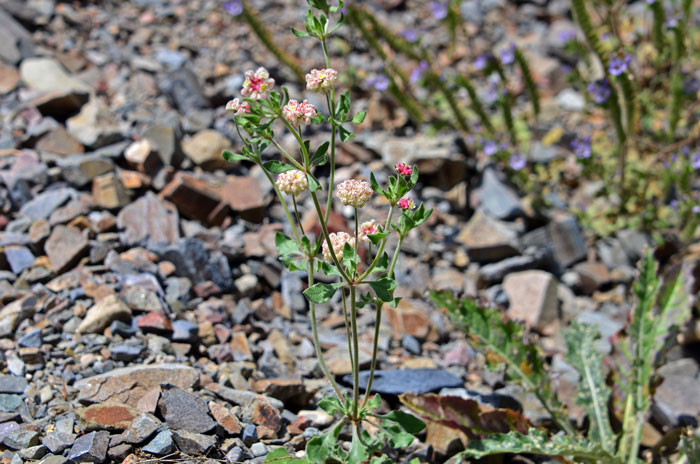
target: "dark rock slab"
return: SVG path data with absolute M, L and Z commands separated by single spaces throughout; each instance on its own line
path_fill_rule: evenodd
M 51 432 L 45 435 L 42 440 L 42 444 L 53 454 L 62 454 L 65 450 L 69 448 L 74 444 L 75 440 L 75 436 L 72 434 L 68 434 L 56 431 L 55 432 Z
M 35 431 L 25 430 L 20 430 L 6 434 L 1 443 L 11 449 L 18 450 L 25 449 L 39 444 L 39 433 Z
M 0 378 L 0 393 L 21 394 L 25 391 L 28 385 L 27 381 L 22 377 L 15 376 L 11 375 L 2 375 Z
M 131 422 L 130 427 L 121 435 L 126 443 L 137 444 L 143 443 L 151 437 L 158 430 L 162 423 L 155 417 L 149 414 L 144 413 Z
M 481 208 L 488 214 L 498 219 L 506 220 L 515 218 L 524 214 L 517 193 L 500 179 L 495 170 L 491 168 L 486 168 L 482 177 L 482 182 L 478 194 Z
M 186 454 L 193 456 L 199 456 L 204 455 L 212 448 L 216 445 L 217 441 L 215 437 L 191 432 L 186 430 L 174 430 L 173 435 L 176 443 L 179 450 Z
M 687 426 L 697 427 L 700 414 L 700 380 L 696 378 L 682 375 L 669 375 L 664 380 L 662 384 L 656 389 L 651 410 L 653 417 L 663 425 L 668 427 Z
M 555 259 L 559 266 L 563 269 L 567 268 L 573 264 L 586 258 L 588 250 L 584 237 L 577 221 L 574 216 L 566 216 L 561 218 L 557 218 L 548 224 L 547 229 L 550 239 Z
M 157 250 L 162 259 L 172 262 L 176 268 L 176 275 L 186 277 L 196 284 L 211 281 L 223 291 L 228 291 L 233 289 L 234 284 L 228 262 L 223 254 L 219 252 L 208 253 L 202 241 L 192 238 L 180 239 L 177 244 Z
M 438 369 L 426 369 L 384 370 L 379 370 L 375 371 L 375 377 L 373 382 L 371 391 L 376 393 L 398 395 L 404 393 L 426 394 L 444 388 L 452 388 L 463 387 L 464 383 L 461 379 L 446 371 Z M 367 385 L 369 377 L 369 371 L 361 371 L 359 377 L 359 384 L 360 388 L 365 389 Z M 349 374 L 343 377 L 344 382 L 352 384 L 352 378 Z
M 180 239 L 179 226 L 179 215 L 175 206 L 158 198 L 155 194 L 148 192 L 147 194 L 122 209 L 117 217 L 117 226 L 123 230 L 125 243 L 132 245 L 144 241 L 151 240 L 157 243 L 163 242 L 175 243 Z
M 78 438 L 73 445 L 68 454 L 67 458 L 75 462 L 96 462 L 100 463 L 105 461 L 109 442 L 109 432 L 105 431 L 91 432 Z
M 158 404 L 162 416 L 171 428 L 184 430 L 198 434 L 207 432 L 216 427 L 216 422 L 209 416 L 206 402 L 180 388 L 172 386 L 161 393 L 162 394 Z
M 165 430 L 157 434 L 146 446 L 142 448 L 142 451 L 152 454 L 157 455 L 165 455 L 171 453 L 174 449 L 173 433 L 169 430 Z
M 175 106 L 181 111 L 186 114 L 195 109 L 206 108 L 210 107 L 210 102 L 205 95 L 195 73 L 189 69 L 185 68 L 180 68 L 166 76 L 166 78 L 161 81 L 160 86 L 161 91 L 167 95 Z

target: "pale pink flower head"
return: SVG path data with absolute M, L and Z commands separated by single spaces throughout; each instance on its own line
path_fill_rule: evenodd
M 362 208 L 370 199 L 373 190 L 368 182 L 354 179 L 350 179 L 343 182 L 338 185 L 336 195 L 344 205 L 352 206 L 355 208 Z
M 413 172 L 413 168 L 409 165 L 406 163 L 401 162 L 395 165 L 395 170 L 398 174 L 406 176 L 410 176 Z
M 346 243 L 350 243 L 352 245 L 354 241 L 353 237 L 349 234 L 345 232 L 339 232 L 335 233 L 330 233 L 329 236 L 334 253 L 337 258 L 342 258 L 343 249 Z M 328 260 L 332 260 L 332 258 L 327 241 L 324 241 L 322 247 L 322 251 L 324 259 Z
M 288 103 L 282 108 L 282 113 L 284 118 L 293 125 L 298 126 L 302 121 L 306 124 L 310 124 L 312 119 L 317 115 L 316 110 L 314 106 L 306 100 L 301 103 L 291 98 Z
M 414 201 L 407 197 L 404 197 L 397 202 L 397 206 L 402 209 L 405 210 L 411 210 L 415 208 L 415 205 Z
M 318 70 L 314 69 L 305 76 L 307 84 L 307 89 L 315 92 L 319 92 L 323 93 L 331 90 L 334 86 L 335 81 L 337 77 L 337 71 L 331 68 Z
M 365 223 L 360 224 L 358 233 L 361 240 L 365 242 L 370 242 L 368 235 L 379 233 L 380 231 L 379 225 L 376 220 L 372 219 L 372 220 L 364 222 Z
M 269 73 L 264 67 L 260 67 L 254 72 L 251 70 L 245 72 L 245 78 L 241 92 L 241 94 L 255 100 L 266 99 L 269 95 L 271 90 L 275 83 L 274 79 L 270 78 Z
M 298 195 L 308 189 L 308 180 L 304 172 L 297 170 L 289 170 L 278 175 L 275 183 L 279 189 L 281 191 L 287 194 L 294 195 Z
M 250 104 L 246 102 L 241 102 L 237 97 L 232 100 L 226 103 L 226 110 L 233 112 L 235 116 L 241 116 L 242 114 L 246 114 L 250 112 Z

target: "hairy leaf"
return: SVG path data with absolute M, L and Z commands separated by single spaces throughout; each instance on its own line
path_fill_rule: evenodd
M 296 169 L 295 167 L 289 164 L 279 161 L 274 160 L 263 163 L 263 166 L 269 171 L 274 174 L 279 174 L 291 170 Z
M 553 435 L 549 436 L 539 429 L 531 428 L 527 434 L 513 432 L 492 436 L 486 439 L 470 442 L 465 450 L 457 455 L 461 458 L 481 458 L 487 456 L 508 453 L 526 453 L 549 456 L 575 457 L 584 459 L 601 460 L 605 462 L 612 462 L 612 456 L 597 444 L 577 437 Z
M 300 250 L 297 243 L 292 239 L 284 234 L 278 231 L 275 236 L 275 244 L 278 252 L 280 256 L 286 256 L 292 254 L 301 254 Z
M 567 359 L 576 368 L 580 375 L 576 402 L 585 409 L 591 422 L 589 434 L 589 439 L 599 443 L 604 450 L 613 453 L 616 438 L 612 430 L 608 415 L 608 401 L 610 397 L 610 390 L 606 384 L 602 368 L 603 355 L 593 346 L 598 333 L 597 327 L 574 322 L 566 333 L 565 338 L 568 349 Z
M 224 150 L 222 153 L 222 158 L 227 161 L 230 162 L 240 161 L 244 160 L 246 161 L 250 161 L 250 157 L 245 155 L 239 154 L 235 154 L 228 150 Z
M 290 455 L 288 451 L 284 448 L 280 447 L 272 451 L 266 455 L 264 463 L 285 464 L 309 464 L 308 459 L 304 458 L 296 458 Z
M 318 283 L 308 288 L 303 292 L 306 297 L 312 302 L 317 304 L 324 303 L 331 299 L 336 292 L 342 285 L 341 283 L 331 284 Z

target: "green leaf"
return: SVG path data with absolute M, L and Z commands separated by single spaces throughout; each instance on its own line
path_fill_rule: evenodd
M 456 456 L 463 458 L 480 458 L 492 455 L 526 453 L 548 456 L 561 456 L 567 458 L 573 458 L 599 460 L 606 462 L 612 462 L 612 455 L 602 449 L 599 445 L 577 437 L 553 435 L 549 436 L 537 429 L 531 428 L 527 435 L 515 432 L 493 435 L 490 438 L 469 442 L 467 449 Z
M 386 192 L 380 187 L 374 175 L 374 173 L 370 173 L 370 183 L 371 187 L 375 193 L 379 194 L 377 195 L 387 196 Z
M 310 36 L 310 34 L 306 32 L 298 30 L 292 27 L 291 30 L 294 35 L 301 38 L 308 37 Z
M 358 436 L 354 432 L 352 440 L 351 447 L 348 456 L 347 464 L 361 464 L 370 457 L 364 445 L 360 440 Z
M 382 421 L 380 428 L 388 434 L 389 438 L 389 444 L 394 448 L 403 448 L 409 446 L 413 441 L 415 437 L 411 434 L 406 432 L 402 427 L 395 423 L 387 421 Z
M 379 416 L 386 420 L 396 422 L 407 432 L 413 434 L 419 433 L 425 429 L 426 425 L 424 422 L 414 415 L 406 413 L 400 410 L 395 410 L 381 416 Z
M 355 137 L 355 135 L 343 127 L 339 125 L 340 138 L 342 142 L 346 142 L 351 139 Z
M 295 167 L 289 164 L 279 161 L 274 160 L 263 163 L 263 166 L 269 171 L 274 174 L 279 174 L 288 171 L 296 169 Z
M 321 261 L 320 264 L 320 268 L 323 273 L 327 276 L 335 276 L 342 277 L 342 274 L 335 265 L 330 263 L 326 261 Z
M 329 147 L 330 143 L 331 142 L 327 141 L 323 143 L 316 149 L 316 150 L 311 159 L 312 162 L 316 161 L 324 157 Z
M 265 458 L 265 463 L 284 464 L 309 464 L 308 459 L 304 458 L 296 458 L 290 455 L 288 451 L 285 448 L 281 447 L 273 450 L 268 453 Z
M 349 270 L 350 274 L 353 274 L 360 259 L 358 254 L 357 256 L 353 247 L 350 243 L 345 243 L 342 252 L 342 261 L 345 268 Z
M 375 395 L 371 397 L 367 404 L 366 408 L 370 411 L 378 409 L 381 405 L 381 398 L 379 394 L 375 394 Z
M 388 253 L 384 252 L 378 261 L 376 266 L 375 267 L 373 272 L 383 272 L 387 270 L 389 265 L 389 260 Z
M 322 409 L 327 413 L 332 416 L 337 413 L 343 413 L 344 409 L 339 400 L 335 396 L 329 397 L 325 397 L 318 401 L 318 407 Z
M 360 111 L 362 112 L 358 112 L 352 119 L 352 122 L 357 125 L 361 124 L 364 120 L 366 116 L 367 111 Z
M 604 450 L 613 453 L 616 439 L 611 427 L 608 414 L 608 403 L 611 393 L 605 382 L 605 377 L 602 370 L 603 362 L 603 355 L 595 348 L 594 343 L 598 335 L 598 327 L 574 322 L 565 334 L 565 339 L 568 349 L 567 359 L 576 369 L 580 375 L 576 402 L 586 410 L 590 421 L 589 439 L 600 444 Z
M 275 237 L 275 244 L 278 252 L 280 256 L 287 256 L 293 254 L 301 254 L 300 250 L 297 243 L 292 239 L 281 232 L 277 231 Z
M 379 245 L 379 244 L 383 239 L 389 235 L 389 231 L 383 231 L 385 232 L 380 232 L 372 234 L 368 234 L 367 236 L 373 245 Z
M 250 157 L 240 154 L 235 154 L 228 150 L 224 150 L 221 155 L 223 159 L 229 162 L 242 161 L 250 161 Z
M 308 173 L 306 174 L 310 192 L 314 192 L 322 188 L 319 182 L 312 174 Z
M 385 277 L 375 281 L 366 282 L 375 292 L 378 298 L 385 302 L 389 302 L 393 300 L 393 291 L 396 287 L 396 281 L 387 277 Z
M 312 302 L 317 304 L 324 303 L 331 299 L 333 296 L 342 285 L 341 283 L 331 284 L 318 283 L 308 288 L 303 292 L 306 297 Z

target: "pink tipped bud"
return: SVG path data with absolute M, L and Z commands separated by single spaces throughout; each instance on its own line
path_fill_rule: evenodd
M 362 241 L 366 242 L 370 242 L 368 235 L 376 234 L 380 231 L 379 226 L 375 219 L 362 223 L 359 227 L 359 236 Z
M 398 174 L 406 176 L 410 176 L 413 172 L 413 168 L 409 165 L 406 163 L 401 162 L 395 165 L 395 170 Z
M 345 244 L 349 243 L 353 246 L 354 240 L 352 236 L 345 232 L 340 232 L 336 233 L 330 233 L 329 236 L 334 253 L 337 258 L 342 259 L 342 252 Z M 327 241 L 323 241 L 322 249 L 323 257 L 327 260 L 332 260 L 332 258 Z
M 250 107 L 249 103 L 245 102 L 240 102 L 238 98 L 236 98 L 226 103 L 226 110 L 234 113 L 235 116 L 240 116 L 250 112 Z
M 352 179 L 343 182 L 337 186 L 337 196 L 344 205 L 348 205 L 357 208 L 361 208 L 369 201 L 373 191 L 369 182 Z
M 310 124 L 312 119 L 317 115 L 316 110 L 314 106 L 306 100 L 301 103 L 291 98 L 288 103 L 282 108 L 283 117 L 293 125 L 298 126 L 302 121 L 306 124 Z
M 414 201 L 406 197 L 401 199 L 397 202 L 397 204 L 401 209 L 406 210 L 410 210 L 415 208 L 415 204 Z
M 269 77 L 269 73 L 265 68 L 261 67 L 254 72 L 251 70 L 245 72 L 245 78 L 241 92 L 241 94 L 255 100 L 266 99 L 269 95 L 271 90 L 274 86 L 275 80 Z
M 334 87 L 334 83 L 337 77 L 337 71 L 331 68 L 330 68 L 320 70 L 314 69 L 305 76 L 307 84 L 307 89 L 316 92 L 326 92 L 330 90 Z

